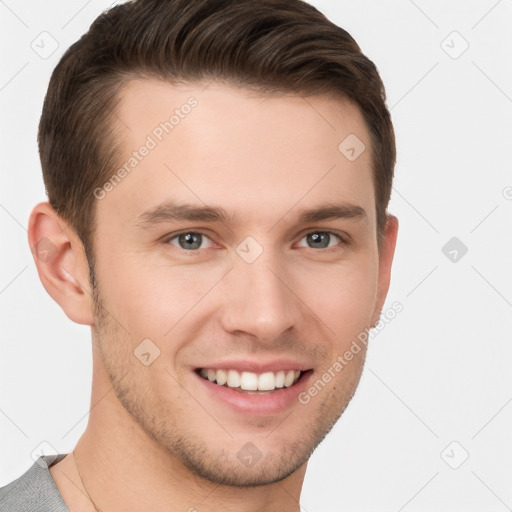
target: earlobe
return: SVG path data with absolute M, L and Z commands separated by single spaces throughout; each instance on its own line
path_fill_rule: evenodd
M 34 207 L 29 218 L 28 239 L 40 279 L 44 287 L 51 297 L 58 303 L 69 318 L 78 324 L 94 325 L 91 293 L 89 281 L 89 269 L 82 242 L 72 229 L 57 213 L 48 202 L 41 202 Z
M 382 245 L 379 257 L 379 274 L 377 298 L 376 306 L 372 320 L 372 327 L 378 323 L 383 306 L 389 289 L 392 265 L 396 244 L 398 232 L 398 220 L 395 216 L 389 215 L 388 216 L 382 241 Z

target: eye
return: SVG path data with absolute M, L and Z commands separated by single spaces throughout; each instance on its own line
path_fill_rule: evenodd
M 185 232 L 173 236 L 166 241 L 182 249 L 194 251 L 200 249 L 204 249 L 210 246 L 212 242 L 207 236 L 201 233 L 193 232 Z
M 334 246 L 338 244 L 343 241 L 341 237 L 335 233 L 327 231 L 315 231 L 307 234 L 302 238 L 299 244 L 300 247 L 307 247 L 319 249 L 322 249 Z M 302 240 L 305 240 L 307 245 L 302 244 Z

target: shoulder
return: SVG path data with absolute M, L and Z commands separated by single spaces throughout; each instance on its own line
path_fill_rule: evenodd
M 60 454 L 58 455 L 46 455 L 40 456 L 26 472 L 16 479 L 5 486 L 0 488 L 0 510 L 6 512 L 70 512 L 65 503 L 49 471 L 49 466 L 63 459 L 67 454 Z

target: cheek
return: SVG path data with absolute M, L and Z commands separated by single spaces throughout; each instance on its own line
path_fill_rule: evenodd
M 314 312 L 329 328 L 334 336 L 339 339 L 346 339 L 356 335 L 369 326 L 375 306 L 377 295 L 378 267 L 376 262 L 369 262 L 361 258 L 357 264 L 343 264 L 326 266 L 322 268 L 317 268 L 313 271 L 303 273 L 297 277 L 302 291 L 300 296 L 305 298 L 305 302 Z
M 166 334 L 186 316 L 193 313 L 194 308 L 215 284 L 222 275 L 222 269 L 204 266 L 200 267 L 183 265 L 179 266 L 162 263 L 161 259 L 153 258 L 149 255 L 128 254 L 109 260 L 108 256 L 102 260 L 102 271 L 98 278 L 103 296 L 110 312 L 130 333 L 133 338 L 164 339 Z

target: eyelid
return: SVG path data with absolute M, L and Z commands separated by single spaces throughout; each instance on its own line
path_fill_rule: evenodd
M 340 231 L 334 229 L 324 228 L 326 229 L 318 228 L 313 229 L 309 228 L 303 232 L 299 236 L 299 241 L 309 234 L 316 233 L 326 233 L 338 237 L 340 241 L 340 245 L 347 245 L 352 242 L 352 237 L 348 233 Z
M 212 235 L 207 232 L 209 231 L 202 228 L 195 228 L 193 229 L 182 229 L 174 232 L 168 233 L 161 237 L 161 241 L 169 240 L 183 234 L 191 233 L 196 234 L 200 234 L 209 238 L 212 239 Z

